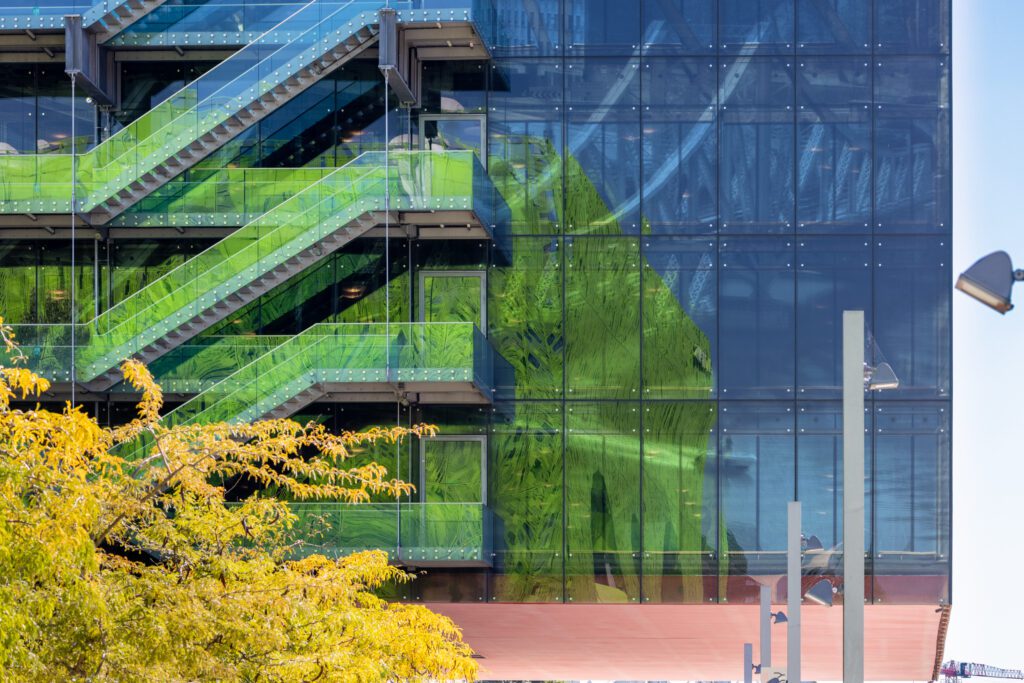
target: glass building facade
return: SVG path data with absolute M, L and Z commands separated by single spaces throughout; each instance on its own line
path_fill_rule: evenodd
M 366 236 L 350 243 L 230 314 L 152 367 L 181 401 L 252 360 L 256 352 L 319 323 L 466 322 L 479 326 L 501 361 L 487 405 L 435 405 L 427 401 L 313 402 L 295 415 L 344 428 L 425 421 L 437 424 L 445 438 L 373 455 L 419 488 L 409 502 L 471 503 L 485 508 L 476 562 L 437 561 L 399 597 L 434 601 L 588 603 L 756 603 L 759 577 L 785 573 L 786 501 L 802 501 L 804 534 L 819 539 L 825 551 L 807 570 L 841 582 L 842 520 L 841 320 L 844 309 L 864 310 L 868 328 L 867 363 L 892 365 L 900 387 L 866 395 L 867 599 L 873 603 L 947 604 L 950 600 L 951 342 L 951 60 L 949 0 L 499 0 L 430 2 L 418 6 L 486 10 L 494 25 L 488 58 L 422 62 L 417 107 L 402 107 L 385 87 L 374 56 L 357 57 L 308 88 L 94 233 L 83 227 L 70 268 L 71 236 L 39 225 L 0 200 L 0 314 L 14 324 L 83 322 L 124 300 L 288 196 L 285 190 L 241 211 L 209 211 L 210 202 L 232 205 L 236 174 L 340 167 L 368 150 L 471 150 L 476 153 L 507 212 L 499 240 Z M 156 15 L 111 44 L 120 104 L 109 113 L 80 102 L 79 148 L 92 149 L 229 56 L 240 45 L 173 45 L 153 37 L 180 25 Z M 57 67 L 22 58 L 0 88 L 0 155 L 59 154 L 71 133 L 67 81 L 50 76 Z M 125 390 L 117 386 L 88 396 L 88 406 L 112 424 L 132 417 Z M 193 21 L 231 5 L 212 0 L 166 4 Z M 203 356 L 207 346 L 238 351 Z

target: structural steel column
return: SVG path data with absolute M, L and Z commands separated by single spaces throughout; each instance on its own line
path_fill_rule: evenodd
M 844 588 L 843 615 L 843 683 L 862 683 L 864 679 L 864 538 L 865 531 L 864 460 L 864 311 L 844 311 L 843 316 L 843 576 Z

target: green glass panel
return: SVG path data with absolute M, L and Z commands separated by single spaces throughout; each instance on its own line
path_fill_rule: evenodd
M 243 169 L 223 168 L 188 172 L 187 177 L 180 177 L 158 188 L 111 221 L 111 226 L 126 227 L 141 227 L 174 225 L 187 227 L 244 225 L 321 179 L 335 169 L 311 168 L 261 168 Z
M 379 503 L 351 504 L 326 502 L 322 503 L 292 503 L 292 509 L 300 519 L 293 529 L 296 538 L 305 541 L 296 554 L 320 553 L 335 557 L 363 550 L 382 549 L 393 559 L 402 561 L 442 563 L 446 562 L 484 564 L 490 557 L 489 510 L 481 503 Z
M 638 241 L 634 238 L 579 237 L 566 240 L 566 363 L 568 398 L 595 398 L 638 399 L 640 395 L 640 258 Z
M 519 398 L 561 398 L 564 371 L 563 298 L 563 247 L 560 239 L 518 237 L 513 240 L 511 267 L 492 268 L 488 273 L 489 280 L 488 307 L 489 338 L 514 370 L 514 382 L 501 388 Z
M 0 244 L 0 308 L 6 324 L 39 322 L 37 303 L 37 271 L 38 247 L 32 243 L 16 240 L 3 240 Z
M 278 345 L 164 417 L 171 424 L 254 419 L 263 415 L 315 385 L 394 381 L 419 382 L 476 382 L 489 393 L 490 349 L 481 333 L 471 324 L 440 323 L 424 324 L 326 324 L 316 325 Z
M 647 402 L 643 410 L 643 593 L 645 602 L 702 603 L 716 596 L 715 553 L 717 546 L 717 512 L 716 469 L 714 428 L 716 420 L 716 406 L 710 402 L 694 401 L 690 402 Z
M 253 335 L 233 335 L 229 336 L 205 336 L 173 349 L 150 364 L 149 369 L 165 393 L 195 394 L 204 391 L 288 340 L 289 336 Z M 121 391 L 133 391 L 122 382 L 115 389 Z
M 495 521 L 495 553 L 500 557 L 490 593 L 494 599 L 511 602 L 561 602 L 563 598 L 564 525 L 563 492 L 563 410 L 561 401 L 522 401 L 495 405 L 492 439 L 493 461 L 488 470 L 489 488 L 493 495 Z
M 566 528 L 568 555 L 566 562 L 566 587 L 569 599 L 574 602 L 638 602 L 640 598 L 641 509 L 640 490 L 640 402 L 605 402 L 567 402 L 565 454 L 566 499 L 567 513 Z
M 715 315 L 717 286 L 714 268 L 715 243 L 705 239 L 644 237 L 643 300 L 643 344 L 642 367 L 645 399 L 705 399 L 713 397 L 713 358 L 718 349 L 707 333 L 714 334 L 718 324 Z
M 483 473 L 482 468 L 484 443 L 480 440 L 463 440 L 441 438 L 422 441 L 424 477 L 422 496 L 425 502 L 463 503 L 482 502 Z
M 482 290 L 483 286 L 483 278 L 481 274 L 467 275 L 425 273 L 422 278 L 423 287 L 422 298 L 424 308 L 420 317 L 426 322 L 471 322 L 483 328 Z

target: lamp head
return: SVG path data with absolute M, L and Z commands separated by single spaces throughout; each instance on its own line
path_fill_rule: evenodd
M 1003 251 L 997 251 L 980 259 L 958 277 L 956 288 L 1002 314 L 1014 309 L 1011 300 L 1011 290 L 1014 282 L 1024 280 L 1024 271 L 1014 271 L 1009 255 Z
M 866 389 L 876 391 L 899 388 L 900 381 L 891 365 L 887 361 L 885 356 L 870 330 L 865 330 L 864 362 L 864 384 Z
M 814 535 L 802 538 L 803 542 L 803 549 L 807 551 L 823 550 L 823 545 L 820 539 Z
M 833 605 L 833 595 L 835 591 L 830 581 L 826 579 L 822 579 L 813 585 L 804 595 L 807 600 L 823 606 L 830 607 Z
M 775 613 L 770 613 L 774 623 L 779 624 L 789 622 L 788 618 L 784 612 L 780 611 Z
M 868 389 L 878 391 L 899 388 L 900 382 L 890 364 L 885 361 L 876 366 L 866 369 L 865 373 L 867 376 L 866 380 Z

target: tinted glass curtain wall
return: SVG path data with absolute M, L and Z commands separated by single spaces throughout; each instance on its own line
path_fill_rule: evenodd
M 559 2 L 509 3 L 498 10 L 506 41 L 496 47 L 488 103 L 489 169 L 512 207 L 513 267 L 493 264 L 489 290 L 490 339 L 515 368 L 513 407 L 494 411 L 490 471 L 497 524 L 495 577 L 479 590 L 484 599 L 655 602 L 757 601 L 757 586 L 745 576 L 784 571 L 786 500 L 804 502 L 804 533 L 836 552 L 820 571 L 835 575 L 842 547 L 841 319 L 843 309 L 864 309 L 872 339 L 868 361 L 892 364 L 901 388 L 867 397 L 868 572 L 875 576 L 867 596 L 880 602 L 948 601 L 950 446 L 950 56 L 948 3 L 886 0 L 649 0 L 638 3 L 566 0 Z
M 898 389 L 869 394 L 865 404 L 869 601 L 938 604 L 949 601 L 951 407 L 951 89 L 950 0 L 498 0 L 490 59 L 424 63 L 420 108 L 401 108 L 385 91 L 375 59 L 354 59 L 282 105 L 178 178 L 183 196 L 157 193 L 124 214 L 117 233 L 100 246 L 80 244 L 72 274 L 68 238 L 5 240 L 0 255 L 0 297 L 8 323 L 58 323 L 115 305 L 219 240 L 237 224 L 156 225 L 218 198 L 231 208 L 249 169 L 335 168 L 370 149 L 420 149 L 485 142 L 486 174 L 510 212 L 500 240 L 426 240 L 409 231 L 386 244 L 379 232 L 360 237 L 213 325 L 195 344 L 190 366 L 168 353 L 157 369 L 193 368 L 194 380 L 217 381 L 234 369 L 220 355 L 207 362 L 203 349 L 234 337 L 239 358 L 252 358 L 268 339 L 300 334 L 316 323 L 471 321 L 482 326 L 502 365 L 495 374 L 493 402 L 485 406 L 401 405 L 399 420 L 436 422 L 445 438 L 467 438 L 436 452 L 461 453 L 462 467 L 442 472 L 416 442 L 386 455 L 398 474 L 443 497 L 439 482 L 458 482 L 461 502 L 477 496 L 465 477 L 480 476 L 490 555 L 475 567 L 435 567 L 399 591 L 407 599 L 487 602 L 656 603 L 757 602 L 759 579 L 784 573 L 786 502 L 802 501 L 805 536 L 817 536 L 826 550 L 809 570 L 841 582 L 842 497 L 841 312 L 863 309 L 871 336 L 867 361 L 889 363 L 901 381 Z M 0 91 L 0 153 L 25 154 L 59 147 L 59 130 L 28 121 L 54 113 L 47 97 L 67 97 L 40 65 L 15 65 Z M 187 54 L 179 62 L 136 55 L 120 63 L 123 108 L 114 117 L 125 126 L 216 63 Z M 395 407 L 315 403 L 299 416 L 350 429 L 394 420 Z M 480 2 L 429 0 L 428 8 L 478 6 Z M 112 399 L 109 420 L 131 414 Z M 267 208 L 295 193 L 267 193 Z M 72 276 L 79 302 L 66 300 Z

